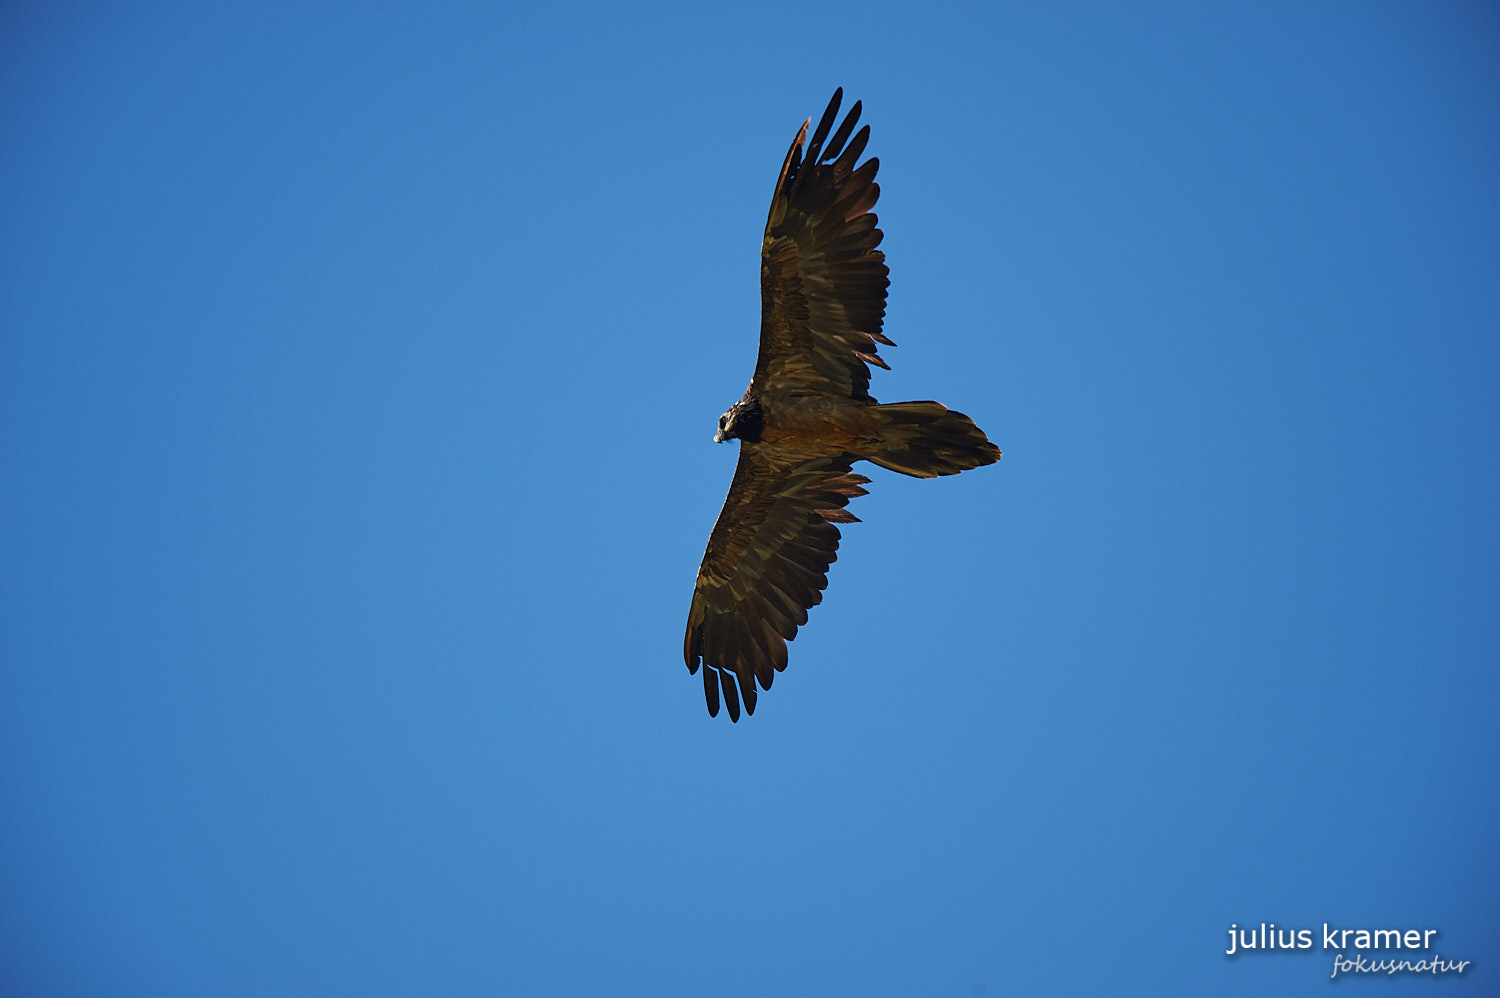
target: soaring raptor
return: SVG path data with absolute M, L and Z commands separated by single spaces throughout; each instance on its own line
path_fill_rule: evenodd
M 702 666 L 708 713 L 717 716 L 722 697 L 732 721 L 755 710 L 758 686 L 769 691 L 776 673 L 788 665 L 787 645 L 822 596 L 841 535 L 834 524 L 858 521 L 845 507 L 871 480 L 850 470 L 859 459 L 917 478 L 949 475 L 998 461 L 1002 453 L 967 416 L 930 401 L 878 404 L 868 391 L 871 364 L 888 369 L 877 348 L 895 344 L 882 333 L 888 276 L 875 213 L 877 158 L 855 166 L 869 139 L 868 125 L 854 132 L 862 107 L 857 101 L 830 136 L 843 95 L 837 89 L 808 142 L 809 118 L 797 133 L 778 176 L 763 240 L 761 264 L 762 315 L 759 353 L 753 377 L 743 397 L 719 419 L 715 441 L 741 440 L 740 456 L 728 496 L 714 526 L 698 573 L 687 625 L 684 652 L 690 674 Z

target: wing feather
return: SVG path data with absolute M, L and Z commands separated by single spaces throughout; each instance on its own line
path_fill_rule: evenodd
M 852 170 L 855 163 L 866 148 L 870 134 L 869 125 L 861 128 L 847 148 L 840 153 L 836 153 L 831 150 L 828 155 L 838 155 L 836 169 L 847 171 Z M 853 121 L 846 121 L 845 126 L 851 125 Z M 858 109 L 859 105 L 857 102 L 854 108 Z M 855 116 L 851 112 L 851 119 Z
M 862 110 L 862 102 L 856 101 L 840 126 L 824 148 L 819 151 L 818 158 L 824 160 L 830 160 L 839 157 L 844 146 L 858 121 Z M 868 126 L 864 130 L 867 139 Z
M 740 704 L 733 673 L 727 670 L 721 670 L 716 673 L 723 693 L 723 697 L 732 721 L 737 722 L 740 715 Z
M 721 700 L 733 719 L 755 710 L 756 685 L 769 690 L 775 673 L 787 667 L 787 643 L 807 621 L 807 610 L 820 602 L 841 536 L 833 523 L 851 520 L 844 508 L 851 499 L 866 494 L 867 477 L 851 473 L 851 455 L 820 458 L 789 466 L 777 465 L 772 448 L 742 441 L 739 463 L 725 503 L 713 530 L 696 581 L 684 645 L 685 661 L 690 672 L 716 673 L 714 681 L 705 676 L 705 695 L 710 714 L 715 716 Z
M 837 88 L 823 114 L 808 146 L 805 158 L 810 162 L 817 162 L 821 154 L 823 143 L 836 116 L 841 103 L 843 94 L 842 87 Z
M 717 717 L 720 707 L 718 676 L 714 669 L 703 669 L 703 677 L 708 711 L 711 717 Z

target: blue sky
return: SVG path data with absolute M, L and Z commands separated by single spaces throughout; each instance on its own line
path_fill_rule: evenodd
M 1332 952 L 1225 954 L 1230 926 L 1439 929 L 1434 952 L 1473 963 L 1459 981 L 1409 978 L 1398 986 L 1495 990 L 1500 661 L 1500 15 L 1488 4 L 832 5 L 134 5 L 15 4 L 0 22 L 0 894 L 0 982 L 26 996 L 1324 994 Z M 737 455 L 709 438 L 752 372 L 759 311 L 756 256 L 774 176 L 793 133 L 840 86 L 863 102 L 880 164 L 893 368 L 871 384 L 881 400 L 937 398 L 974 416 L 1006 453 L 1000 465 L 930 482 L 873 470 L 825 596 L 753 719 L 710 721 L 680 653 L 692 579 Z

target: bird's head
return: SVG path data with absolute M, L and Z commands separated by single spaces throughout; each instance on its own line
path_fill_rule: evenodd
M 736 438 L 751 442 L 759 442 L 763 423 L 763 414 L 758 400 L 748 395 L 734 405 L 719 418 L 717 430 L 714 437 L 715 442 L 724 442 Z

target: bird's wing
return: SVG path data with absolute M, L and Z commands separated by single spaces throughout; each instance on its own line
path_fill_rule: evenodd
M 888 271 L 878 247 L 883 237 L 872 209 L 878 199 L 877 158 L 854 167 L 870 136 L 866 125 L 850 138 L 862 107 L 857 101 L 836 131 L 829 137 L 843 94 L 837 90 L 804 150 L 809 121 L 804 123 L 788 152 L 775 189 L 763 242 L 761 276 L 762 298 L 761 340 L 752 391 L 803 391 L 868 401 L 869 364 L 888 368 L 877 352 L 879 344 L 895 346 L 882 332 Z
M 867 477 L 850 472 L 853 457 L 845 455 L 780 466 L 765 447 L 744 442 L 731 488 L 710 537 L 696 580 L 683 650 L 690 673 L 696 673 L 701 661 L 709 714 L 717 716 L 721 690 L 731 718 L 737 722 L 742 700 L 747 714 L 755 710 L 757 681 L 769 691 L 775 674 L 787 665 L 787 642 L 807 620 L 807 610 L 820 602 L 841 534 L 833 524 L 858 521 L 844 508 L 851 498 L 866 494 Z

